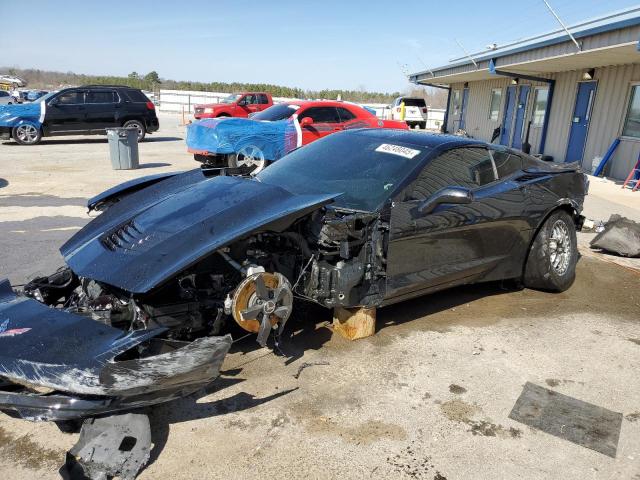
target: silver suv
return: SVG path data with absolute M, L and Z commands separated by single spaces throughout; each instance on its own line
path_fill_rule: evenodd
M 9 92 L 4 90 L 0 90 L 0 105 L 9 105 L 15 103 L 15 99 L 11 96 Z

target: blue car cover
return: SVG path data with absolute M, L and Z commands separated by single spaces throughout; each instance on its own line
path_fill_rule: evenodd
M 188 151 L 192 153 L 209 155 L 214 154 L 230 154 L 240 152 L 243 148 L 251 146 L 260 148 L 267 160 L 274 161 L 301 145 L 301 134 L 296 114 L 288 119 L 273 121 L 258 121 L 245 118 L 215 118 L 196 121 L 187 127 L 187 141 Z
M 45 102 L 38 102 L 34 103 L 30 103 L 11 105 L 6 105 L 0 106 L 0 127 L 9 127 L 11 128 L 19 126 L 23 124 L 31 124 L 37 128 L 41 127 L 44 120 L 46 106 Z

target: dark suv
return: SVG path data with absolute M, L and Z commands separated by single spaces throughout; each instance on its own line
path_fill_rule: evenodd
M 147 133 L 155 132 L 160 128 L 154 105 L 140 90 L 124 86 L 98 85 L 87 85 L 80 87 L 68 88 L 45 95 L 32 103 L 13 107 L 16 109 L 11 126 L 0 126 L 0 137 L 12 137 L 17 142 L 23 145 L 34 145 L 40 142 L 42 136 L 67 135 L 105 134 L 105 129 L 111 127 L 134 127 L 138 129 L 138 140 L 142 141 Z

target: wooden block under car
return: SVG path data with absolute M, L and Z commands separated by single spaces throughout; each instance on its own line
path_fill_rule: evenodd
M 338 307 L 334 309 L 333 330 L 345 338 L 351 340 L 355 340 L 371 336 L 375 334 L 376 312 L 376 308 L 360 308 L 346 309 Z

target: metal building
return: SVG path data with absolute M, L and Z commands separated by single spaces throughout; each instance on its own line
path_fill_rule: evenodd
M 454 60 L 448 65 L 409 75 L 412 83 L 441 87 L 450 90 L 446 120 L 447 131 L 452 133 L 460 129 L 465 130 L 472 137 L 488 141 L 497 133 L 496 143 L 521 148 L 527 139 L 533 153 L 550 155 L 558 162 L 580 161 L 585 169 L 590 170 L 595 157 L 603 157 L 614 140 L 619 138 L 620 142 L 605 170 L 607 176 L 624 179 L 636 163 L 640 150 L 640 7 L 634 7 L 550 32 L 498 47 L 493 46 L 485 51 Z

